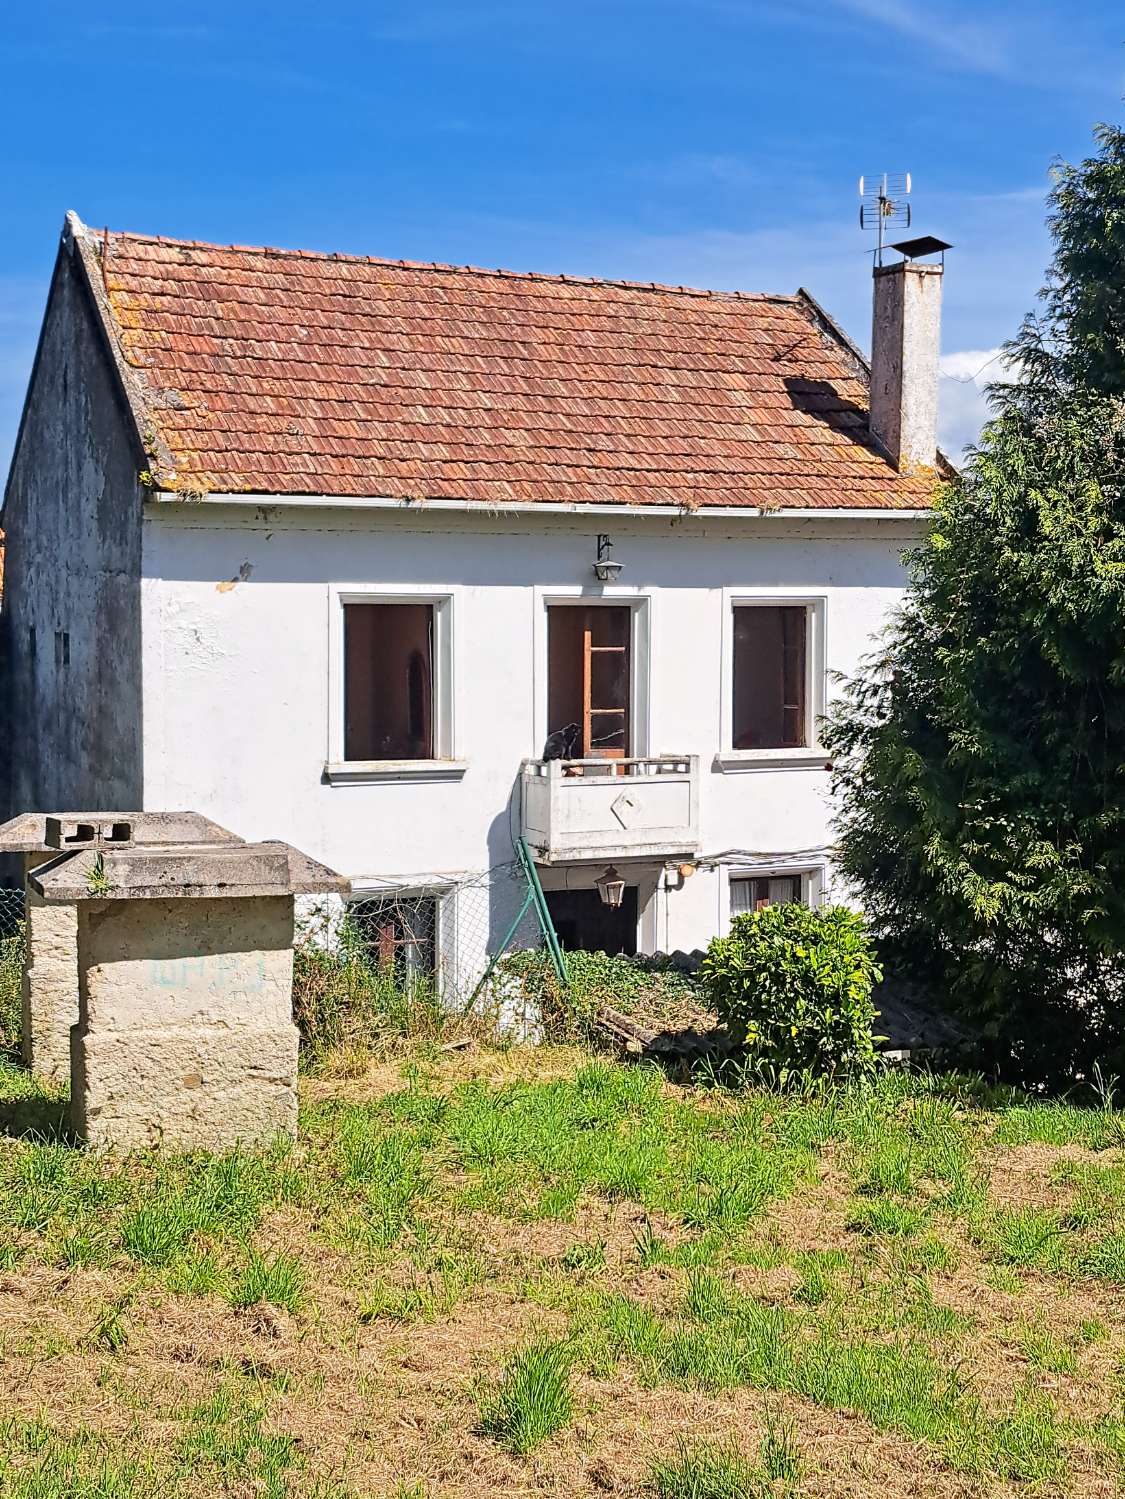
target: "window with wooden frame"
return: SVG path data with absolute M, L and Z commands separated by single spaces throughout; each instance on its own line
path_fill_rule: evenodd
M 346 761 L 373 761 L 428 760 L 434 757 L 434 645 L 435 605 L 428 603 L 364 601 L 344 603 L 344 756 Z
M 737 750 L 801 748 L 809 745 L 808 689 L 809 609 L 804 605 L 758 603 L 733 606 L 733 684 L 732 747 Z

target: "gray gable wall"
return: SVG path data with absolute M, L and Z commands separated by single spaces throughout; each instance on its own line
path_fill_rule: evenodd
M 8 763 L 0 797 L 4 817 L 38 809 L 60 810 L 141 805 L 142 788 L 140 563 L 142 502 L 137 473 L 145 464 L 77 251 L 67 236 L 59 253 L 6 495 L 2 521 L 7 543 L 2 623 L 6 709 L 3 719 Z

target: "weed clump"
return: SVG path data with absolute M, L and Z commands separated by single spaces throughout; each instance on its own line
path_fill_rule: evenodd
M 481 1429 L 506 1449 L 517 1454 L 526 1454 L 548 1437 L 568 1425 L 573 1418 L 573 1401 L 570 1388 L 572 1351 L 566 1343 L 542 1342 L 530 1346 L 516 1354 L 505 1367 L 500 1384 L 481 1409 Z
M 382 964 L 372 954 L 360 927 L 346 917 L 337 930 L 329 934 L 307 933 L 294 950 L 293 1013 L 301 1035 L 303 1064 L 310 1066 L 322 1065 L 329 1057 L 381 1053 L 395 1040 L 405 1038 L 439 1039 L 450 1020 L 433 980 L 419 974 L 402 975 L 392 963 Z
M 765 1491 L 759 1470 L 732 1444 L 701 1442 L 690 1444 L 682 1441 L 672 1458 L 654 1460 L 649 1467 L 649 1486 L 658 1499 L 752 1499 Z

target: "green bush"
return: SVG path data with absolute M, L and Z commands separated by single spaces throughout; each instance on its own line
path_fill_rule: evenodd
M 772 1069 L 781 1078 L 804 1073 L 852 1075 L 871 1071 L 875 1065 L 872 989 L 882 976 L 861 916 L 842 907 L 817 910 L 792 902 L 735 917 L 730 936 L 711 941 L 702 968 L 705 998 L 738 1043 L 744 1044 L 753 1062 Z

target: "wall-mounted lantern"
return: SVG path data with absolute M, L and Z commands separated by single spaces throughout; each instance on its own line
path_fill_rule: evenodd
M 611 560 L 609 555 L 613 544 L 608 534 L 601 533 L 597 537 L 597 548 L 596 559 L 593 565 L 594 576 L 601 582 L 610 582 L 615 581 L 625 564 Z
M 594 883 L 602 903 L 611 908 L 618 908 L 622 906 L 626 883 L 618 874 L 615 867 L 611 865 L 605 871 Z

